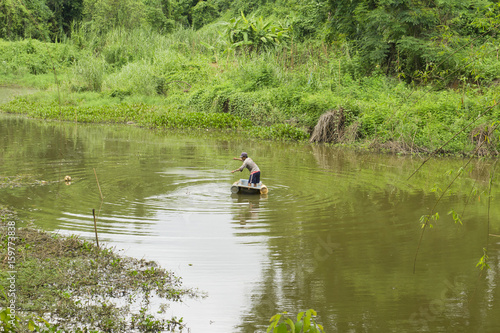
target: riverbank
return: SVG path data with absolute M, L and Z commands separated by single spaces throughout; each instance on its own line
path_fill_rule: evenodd
M 0 241 L 1 247 L 0 278 L 3 295 L 0 299 L 0 307 L 4 309 L 0 325 L 5 331 L 20 332 L 28 332 L 37 327 L 43 332 L 63 331 L 82 332 L 106 331 L 121 332 L 172 331 L 185 327 L 182 318 L 168 318 L 165 313 L 169 303 L 182 301 L 187 298 L 203 296 L 199 291 L 183 288 L 180 278 L 151 261 L 141 260 L 119 255 L 116 250 L 104 246 L 98 247 L 94 242 L 81 239 L 76 236 L 63 236 L 38 230 L 19 219 L 16 213 L 6 207 L 0 207 L 1 231 Z
M 248 136 L 271 140 L 295 140 L 299 141 L 308 139 L 308 133 L 304 130 L 288 124 L 274 124 L 270 126 L 253 126 L 249 120 L 225 113 L 211 113 L 191 111 L 187 112 L 173 111 L 163 106 L 140 103 L 134 104 L 123 102 L 102 103 L 103 105 L 93 106 L 82 103 L 75 104 L 67 101 L 60 104 L 52 98 L 47 98 L 42 91 L 34 96 L 20 97 L 6 104 L 0 106 L 0 110 L 9 113 L 25 115 L 32 118 L 47 120 L 73 121 L 87 123 L 120 123 L 156 129 L 196 129 L 219 130 L 243 130 Z
M 292 48 L 293 57 L 281 50 L 264 53 L 235 53 L 221 58 L 203 45 L 214 40 L 214 31 L 180 30 L 166 36 L 136 31 L 112 32 L 99 40 L 99 53 L 93 54 L 83 45 L 77 46 L 70 40 L 65 43 L 44 43 L 34 40 L 1 43 L 5 50 L 0 59 L 8 64 L 0 74 L 0 84 L 12 83 L 41 89 L 38 93 L 22 97 L 0 106 L 0 111 L 23 114 L 35 118 L 87 122 L 111 122 L 130 123 L 149 128 L 197 128 L 239 131 L 250 137 L 273 140 L 309 140 L 317 127 L 330 135 L 318 141 L 332 144 L 353 146 L 399 153 L 432 153 L 467 155 L 497 155 L 500 147 L 495 121 L 500 118 L 500 110 L 497 105 L 500 88 L 495 81 L 480 84 L 469 81 L 455 82 L 449 77 L 447 86 L 439 81 L 417 85 L 389 76 L 375 69 L 370 75 L 360 76 L 355 69 L 355 59 L 333 46 L 301 44 Z M 330 122 L 322 122 L 322 116 L 334 114 Z M 57 65 L 53 71 L 51 61 Z M 149 41 L 145 46 L 144 37 Z
M 0 106 L 1 112 L 25 115 L 34 119 L 68 121 L 90 123 L 120 123 L 155 129 L 200 129 L 237 132 L 247 137 L 268 140 L 310 141 L 316 134 L 315 130 L 319 128 L 319 133 L 328 133 L 322 140 L 315 140 L 323 143 L 400 154 L 429 154 L 433 152 L 443 155 L 480 156 L 497 156 L 500 142 L 494 119 L 500 116 L 493 96 L 481 98 L 494 101 L 487 107 L 481 107 L 478 95 L 470 100 L 477 105 L 473 108 L 462 107 L 458 110 L 454 109 L 454 100 L 445 98 L 447 93 L 430 96 L 430 100 L 411 103 L 392 105 L 391 108 L 376 110 L 371 113 L 340 108 L 336 110 L 327 110 L 323 117 L 320 115 L 315 126 L 306 126 L 295 118 L 286 119 L 281 122 L 270 121 L 267 125 L 244 116 L 240 117 L 231 113 L 195 111 L 186 105 L 186 110 L 174 109 L 161 103 L 152 103 L 145 101 L 118 101 L 101 94 L 94 93 L 90 100 L 78 93 L 64 94 L 60 101 L 55 91 L 42 91 L 26 96 L 18 96 L 13 100 Z M 366 106 L 381 108 L 389 106 L 385 100 L 382 105 Z M 440 104 L 432 105 L 432 99 L 442 100 Z M 460 112 L 460 119 L 454 116 Z M 325 123 L 322 119 L 332 119 Z M 428 106 L 422 108 L 422 103 Z

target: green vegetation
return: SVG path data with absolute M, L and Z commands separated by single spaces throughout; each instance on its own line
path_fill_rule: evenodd
M 426 2 L 403 0 L 293 0 L 245 1 L 211 0 L 205 1 L 171 0 L 82 0 L 70 1 L 50 0 L 16 1 L 0 0 L 0 84 L 37 88 L 40 92 L 19 98 L 0 107 L 3 112 L 19 113 L 38 118 L 70 121 L 132 123 L 142 127 L 235 130 L 263 139 L 308 140 L 360 146 L 404 153 L 455 154 L 486 156 L 497 155 L 500 148 L 499 126 L 500 74 L 499 50 L 500 4 L 492 0 Z M 44 273 L 39 280 L 20 275 L 23 285 L 38 280 L 43 296 L 31 302 L 27 295 L 21 295 L 23 309 L 43 314 L 55 311 L 45 307 L 55 299 L 63 306 L 54 313 L 69 325 L 81 324 L 108 330 L 137 327 L 146 331 L 178 325 L 178 321 L 163 322 L 149 315 L 146 307 L 126 320 L 118 316 L 117 308 L 106 302 L 93 302 L 89 314 L 100 314 L 100 319 L 80 313 L 76 301 L 90 301 L 73 293 L 86 284 L 48 286 L 61 282 Z M 116 257 L 100 252 L 87 243 L 70 239 L 65 246 L 73 252 L 88 253 L 89 257 L 79 264 L 87 270 L 81 274 L 88 281 L 96 282 L 96 266 L 112 273 Z M 57 266 L 48 258 L 36 256 L 45 252 L 43 248 L 25 259 L 22 274 L 35 274 L 35 267 L 46 266 L 51 271 L 72 272 L 71 261 L 62 253 L 62 266 Z M 4 181 L 5 186 L 39 185 L 37 179 L 14 175 Z M 273 331 L 296 330 L 298 324 L 275 316 Z M 441 215 L 433 209 L 421 217 L 423 230 L 436 224 Z M 42 237 L 28 232 L 21 251 L 23 255 L 38 245 L 27 236 Z M 488 268 L 487 246 L 478 264 L 481 269 Z M 0 314 L 5 329 L 12 329 L 4 320 L 10 313 L 5 309 Z M 453 221 L 462 223 L 460 215 L 451 211 Z M 33 325 L 51 325 L 32 317 Z M 143 276 L 150 268 L 133 270 Z M 13 322 L 25 322 L 30 318 L 22 317 Z M 51 237 L 43 236 L 48 245 Z M 127 272 L 128 265 L 119 269 Z
M 498 60 L 498 34 L 500 6 L 489 0 L 458 2 L 448 0 L 435 4 L 406 1 L 310 1 L 306 0 L 257 2 L 216 0 L 196 2 L 188 1 L 124 0 L 120 2 L 87 0 L 75 1 L 70 4 L 51 0 L 38 0 L 26 6 L 16 2 L 0 1 L 4 14 L 0 15 L 0 84 L 15 84 L 40 88 L 41 92 L 3 106 L 2 111 L 24 113 L 37 118 L 85 121 L 120 122 L 130 121 L 148 127 L 190 127 L 239 129 L 260 138 L 306 140 L 324 113 L 342 109 L 342 123 L 322 124 L 337 128 L 334 137 L 322 141 L 416 153 L 497 154 L 500 142 L 497 131 L 500 67 Z
M 0 252 L 3 259 L 0 271 L 1 289 L 5 291 L 0 298 L 0 327 L 9 332 L 26 332 L 35 330 L 41 332 L 95 332 L 100 331 L 129 332 L 132 328 L 142 332 L 165 330 L 172 331 L 183 326 L 182 319 L 172 318 L 167 319 L 160 315 L 153 315 L 150 303 L 153 296 L 162 302 L 158 313 L 163 313 L 162 309 L 169 302 L 176 302 L 188 297 L 200 297 L 199 292 L 181 287 L 180 279 L 152 262 L 120 256 L 110 249 L 99 248 L 92 243 L 74 236 L 65 237 L 40 231 L 27 227 L 20 228 L 21 222 L 15 213 L 2 206 L 0 210 L 2 235 L 0 241 Z M 15 300 L 15 311 L 8 307 Z M 18 288 L 12 286 L 23 286 Z
M 161 110 L 150 105 L 140 104 L 129 104 L 123 103 L 111 105 L 89 106 L 83 107 L 76 105 L 59 104 L 56 100 L 49 102 L 45 100 L 36 101 L 25 98 L 19 98 L 8 105 L 7 110 L 14 113 L 22 113 L 28 110 L 32 110 L 29 115 L 37 118 L 46 119 L 74 120 L 82 122 L 136 122 L 157 127 L 178 128 L 233 128 L 242 126 L 247 123 L 232 115 L 228 114 L 194 112 L 186 113 L 172 112 L 166 113 Z
M 289 333 L 287 332 L 296 333 L 320 333 L 324 332 L 322 325 L 316 323 L 314 319 L 317 315 L 316 311 L 310 309 L 304 312 L 301 312 L 298 314 L 295 322 L 289 318 L 287 312 L 275 314 L 270 320 L 271 323 L 267 329 L 267 333 L 271 332 L 276 333 Z

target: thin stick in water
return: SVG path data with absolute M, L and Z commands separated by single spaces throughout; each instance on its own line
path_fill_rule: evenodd
M 498 159 L 494 162 L 493 169 L 490 176 L 489 186 L 488 197 L 488 202 L 487 221 L 488 231 L 488 235 L 486 238 L 486 250 L 488 250 L 489 245 L 490 225 L 490 216 L 491 196 L 491 192 L 493 185 L 494 177 Z
M 94 225 L 96 241 L 97 247 L 100 248 L 99 245 L 98 237 L 97 226 L 95 211 L 95 209 L 92 209 L 94 220 Z

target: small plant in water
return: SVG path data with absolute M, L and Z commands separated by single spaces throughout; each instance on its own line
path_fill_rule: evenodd
M 20 319 L 16 314 L 12 312 L 10 308 L 6 307 L 0 311 L 0 332 L 16 332 L 18 327 L 20 323 Z M 4 288 L 0 286 L 0 289 L 4 298 L 8 301 L 8 298 Z
M 295 322 L 289 317 L 287 312 L 279 313 L 273 316 L 270 320 L 271 324 L 267 327 L 267 333 L 271 332 L 276 333 L 325 333 L 322 325 L 316 323 L 314 319 L 317 315 L 317 311 L 310 309 L 304 312 L 301 312 L 298 314 Z
M 486 248 L 483 248 L 483 255 L 480 259 L 476 266 L 477 267 L 478 267 L 482 270 L 487 269 L 491 268 L 490 267 L 487 262 L 488 261 L 488 257 Z
M 175 316 L 170 320 L 161 319 L 157 319 L 152 315 L 147 313 L 147 308 L 141 308 L 140 313 L 138 314 L 134 314 L 131 321 L 132 327 L 137 329 L 142 332 L 157 332 L 167 330 L 174 330 L 178 329 L 182 330 L 183 326 L 183 322 L 182 318 L 178 320 Z

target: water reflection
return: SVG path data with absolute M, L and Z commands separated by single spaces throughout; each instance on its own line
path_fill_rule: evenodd
M 234 220 L 238 221 L 240 225 L 244 226 L 253 221 L 259 221 L 259 212 L 261 208 L 261 200 L 267 200 L 267 194 L 262 195 L 258 194 L 236 194 L 232 193 L 231 196 L 235 205 L 237 213 L 234 216 Z

